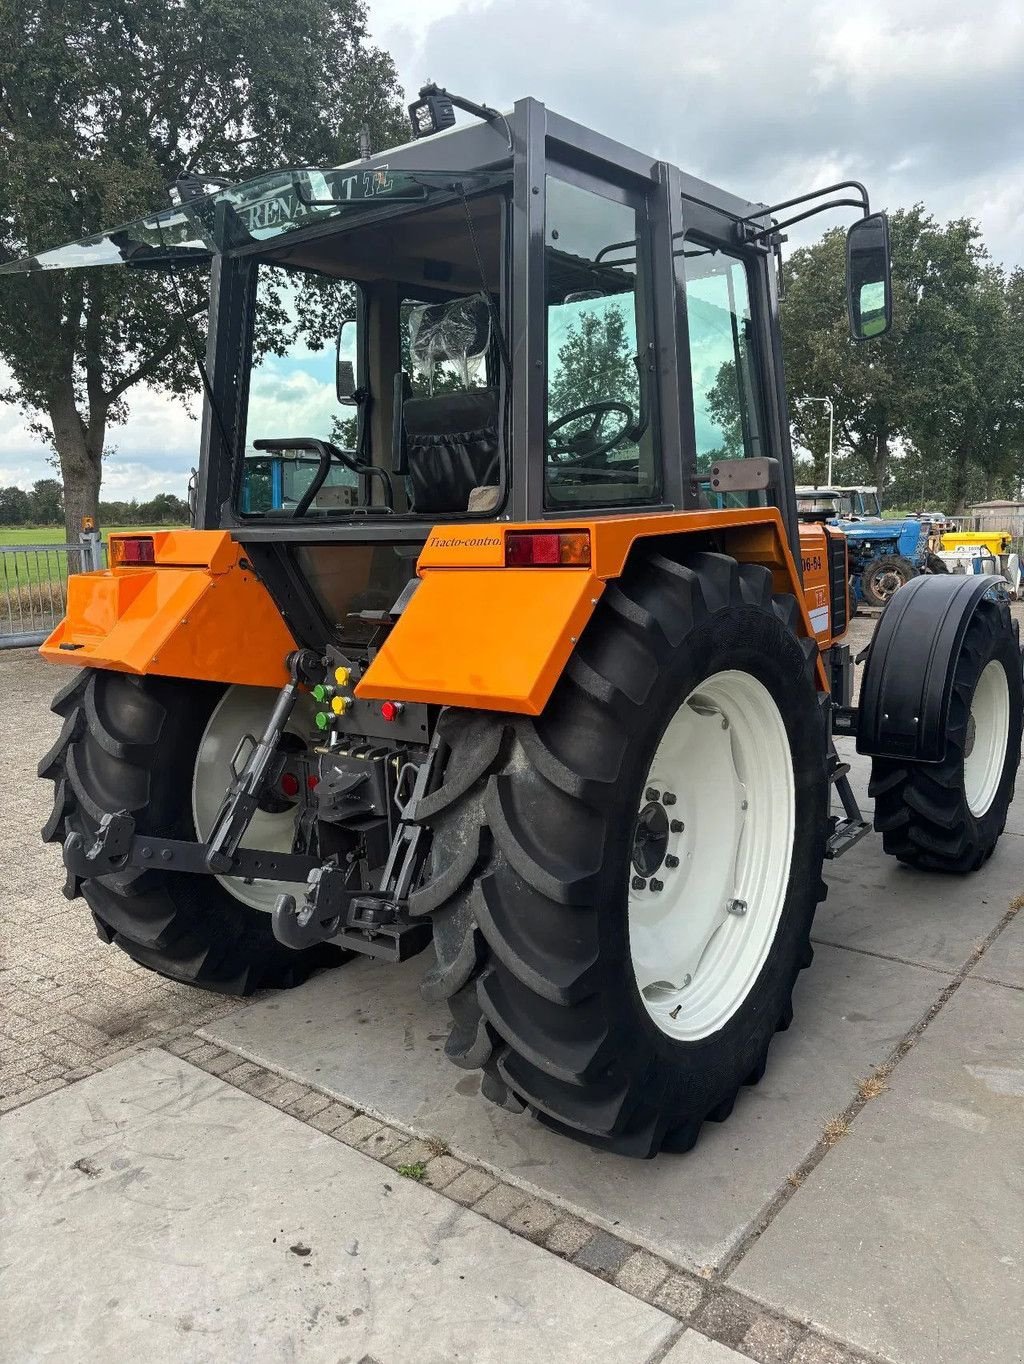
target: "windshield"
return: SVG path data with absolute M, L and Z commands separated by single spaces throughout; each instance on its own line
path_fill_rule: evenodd
M 363 217 L 396 206 L 424 203 L 455 193 L 474 194 L 507 178 L 507 173 L 397 170 L 386 165 L 352 165 L 334 169 L 299 168 L 270 173 L 183 203 L 107 231 L 0 266 L 0 274 L 123 264 L 154 267 L 172 263 L 203 262 L 215 254 L 238 252 L 332 220 Z

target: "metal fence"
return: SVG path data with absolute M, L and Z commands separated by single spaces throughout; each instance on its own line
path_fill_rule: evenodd
M 106 548 L 97 536 L 84 536 L 79 544 L 34 544 L 0 547 L 0 649 L 39 645 L 60 621 L 66 610 L 68 574 L 105 567 Z

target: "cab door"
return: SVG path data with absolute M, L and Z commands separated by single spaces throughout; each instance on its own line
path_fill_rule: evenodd
M 685 318 L 679 389 L 692 400 L 691 471 L 687 505 L 719 508 L 776 505 L 782 510 L 794 548 L 798 542 L 792 483 L 792 459 L 781 381 L 781 362 L 777 323 L 777 298 L 767 250 L 739 241 L 736 216 L 683 198 L 684 229 L 674 248 L 677 282 Z M 766 489 L 717 493 L 705 479 L 715 461 L 765 457 L 778 461 L 776 484 Z

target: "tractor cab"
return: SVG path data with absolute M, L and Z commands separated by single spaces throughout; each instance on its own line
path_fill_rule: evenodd
M 881 520 L 881 509 L 877 487 L 856 485 L 850 486 L 822 486 L 800 485 L 796 487 L 797 514 L 804 520 L 824 519 L 838 522 L 870 519 Z

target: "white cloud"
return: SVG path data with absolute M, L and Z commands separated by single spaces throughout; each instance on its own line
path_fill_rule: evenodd
M 112 498 L 149 497 L 162 490 L 184 496 L 190 470 L 198 461 L 200 426 L 192 414 L 200 410 L 199 400 L 169 396 L 141 386 L 130 392 L 130 411 L 127 423 L 109 428 L 107 445 L 108 456 L 104 463 L 103 496 Z M 56 476 L 52 452 L 29 431 L 26 419 L 15 403 L 0 403 L 0 486 L 15 485 L 28 490 L 36 480 Z M 0 388 L 10 381 L 9 371 L 0 363 Z
M 896 208 L 921 200 L 940 219 L 976 213 L 994 256 L 1013 264 L 1024 256 L 1019 208 L 1009 211 L 1011 188 L 1024 182 L 1024 121 L 1020 116 L 1024 75 L 1024 12 L 1018 0 L 967 6 L 955 0 L 742 0 L 636 0 L 625 10 L 613 0 L 574 0 L 552 11 L 548 0 L 466 0 L 445 15 L 422 9 L 412 19 L 398 0 L 372 12 L 375 36 L 395 54 L 408 89 L 427 78 L 499 107 L 531 94 L 558 111 L 750 199 L 775 202 L 840 177 L 864 179 L 876 204 Z

